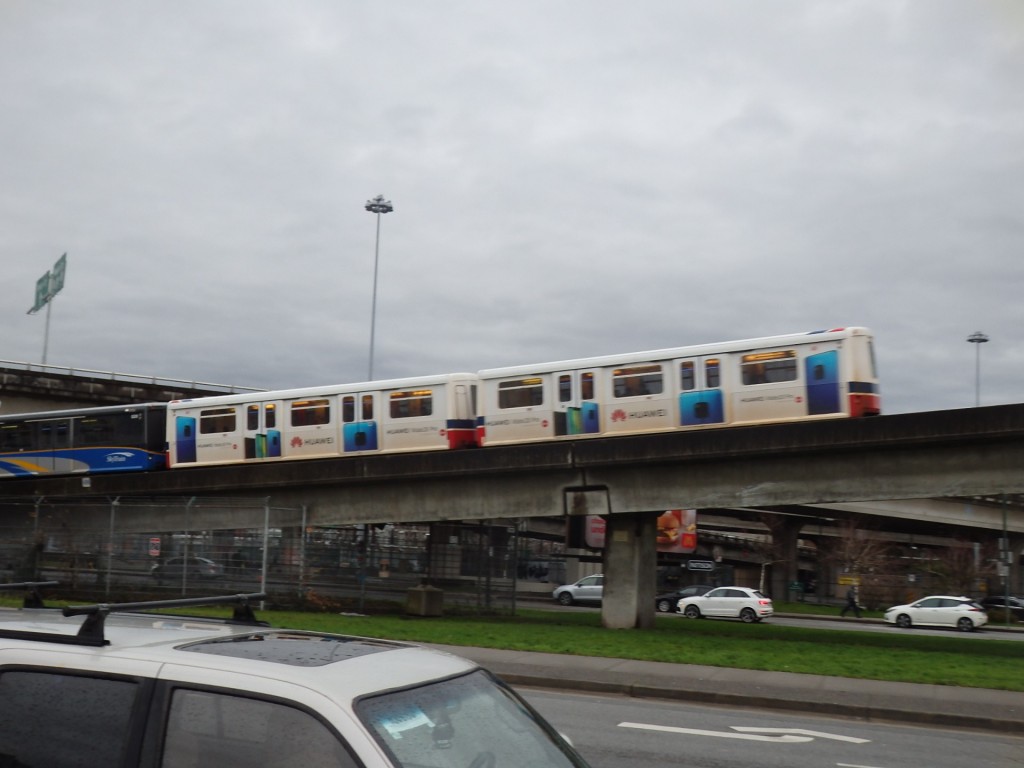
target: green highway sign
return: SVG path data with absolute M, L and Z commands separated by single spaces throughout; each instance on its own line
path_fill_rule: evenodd
M 44 306 L 63 288 L 66 269 L 67 254 L 65 253 L 58 259 L 53 268 L 36 281 L 35 302 L 27 314 L 33 314 Z

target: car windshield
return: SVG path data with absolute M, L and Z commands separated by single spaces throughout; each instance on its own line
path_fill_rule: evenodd
M 356 711 L 390 755 L 395 765 L 405 768 L 583 768 L 587 764 L 551 730 L 527 704 L 508 688 L 483 671 L 479 670 L 468 675 L 413 688 L 361 699 L 356 705 Z

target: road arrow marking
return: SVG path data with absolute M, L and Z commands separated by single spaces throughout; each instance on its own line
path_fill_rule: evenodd
M 778 743 L 794 743 L 809 742 L 816 738 L 837 740 L 855 743 L 866 743 L 870 740 L 803 729 L 789 728 L 770 728 L 731 726 L 732 731 L 715 731 L 640 723 L 622 722 L 619 727 L 675 733 Z
M 618 726 L 629 728 L 685 734 L 711 736 L 716 737 L 780 743 L 794 743 L 811 741 L 813 737 L 792 735 L 779 735 L 775 736 L 704 730 L 649 724 L 622 722 Z

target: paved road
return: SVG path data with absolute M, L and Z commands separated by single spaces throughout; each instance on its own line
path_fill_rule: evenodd
M 693 665 L 450 646 L 434 646 L 478 662 L 513 685 L 609 693 L 791 711 L 806 711 L 851 717 L 872 721 L 891 721 L 983 729 L 1014 734 L 1024 733 L 1024 693 L 974 688 L 864 680 L 791 673 L 744 670 Z M 990 635 L 1018 639 L 1024 636 L 1024 629 L 986 631 Z M 797 622 L 807 617 L 787 616 Z M 875 623 L 875 629 L 889 629 Z
M 567 735 L 593 768 L 646 768 L 684 765 L 693 768 L 827 768 L 834 766 L 958 768 L 981 766 L 988 768 L 1020 768 L 1024 751 L 1024 738 L 1006 733 L 956 728 L 867 721 L 843 716 L 829 716 L 814 712 L 780 711 L 567 691 L 520 688 L 521 693 L 562 733 Z
M 693 665 L 437 645 L 440 649 L 474 660 L 514 685 L 532 687 L 621 694 L 640 697 L 672 699 L 768 709 L 806 711 L 864 719 L 974 728 L 1017 734 L 1024 732 L 1024 693 L 937 685 L 886 682 L 789 673 L 743 670 Z

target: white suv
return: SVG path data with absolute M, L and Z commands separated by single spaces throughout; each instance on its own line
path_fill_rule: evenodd
M 603 595 L 603 574 L 597 574 L 582 578 L 573 584 L 559 586 L 553 591 L 552 596 L 561 605 L 568 606 L 581 602 L 601 602 Z
M 0 767 L 55 766 L 62 768 L 219 768 L 244 767 L 437 768 L 586 768 L 586 762 L 515 692 L 472 662 L 441 652 L 396 642 L 314 632 L 275 629 L 255 619 L 247 604 L 263 595 L 237 595 L 234 620 L 226 621 L 141 612 L 145 609 L 225 602 L 211 598 L 69 608 L 62 611 L 44 608 L 0 609 Z

